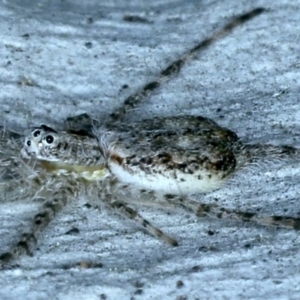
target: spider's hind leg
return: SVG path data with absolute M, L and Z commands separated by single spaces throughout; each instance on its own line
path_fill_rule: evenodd
M 182 197 L 174 195 L 165 195 L 165 200 L 174 206 L 182 207 L 191 211 L 195 213 L 199 217 L 204 217 L 208 216 L 217 218 L 232 219 L 239 221 L 248 222 L 252 222 L 256 223 L 260 225 L 269 226 L 274 226 L 283 228 L 287 228 L 296 230 L 300 230 L 300 218 L 288 216 L 282 216 L 278 215 L 266 216 L 251 212 L 247 212 L 238 210 L 225 208 L 218 205 L 214 203 L 210 204 L 199 203 L 186 197 Z

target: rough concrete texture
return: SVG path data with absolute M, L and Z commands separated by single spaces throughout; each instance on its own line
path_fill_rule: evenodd
M 43 0 L 13 0 L 0 2 L 1 71 L 0 76 L 0 101 L 1 123 L 8 127 L 22 130 L 42 123 L 59 126 L 66 117 L 86 112 L 100 120 L 107 120 L 109 114 L 122 105 L 124 99 L 153 78 L 165 67 L 187 50 L 225 25 L 235 16 L 257 7 L 266 7 L 268 11 L 240 27 L 189 61 L 178 75 L 160 88 L 127 115 L 127 121 L 182 114 L 203 115 L 238 133 L 243 140 L 299 146 L 300 84 L 300 1 L 271 0 L 249 1 L 187 1 L 183 0 L 123 1 L 86 1 L 74 0 L 57 1 Z M 171 248 L 145 233 L 135 224 L 107 210 L 101 212 L 84 205 L 92 199 L 82 198 L 68 206 L 48 227 L 32 257 L 24 257 L 19 260 L 19 268 L 0 272 L 0 299 L 251 299 L 300 299 L 300 269 L 299 232 L 260 226 L 254 224 L 208 218 L 199 218 L 181 209 L 139 208 L 140 213 L 181 242 L 179 247 Z M 193 196 L 204 202 L 218 201 L 223 206 L 264 213 L 299 216 L 300 208 L 298 190 L 300 179 L 298 161 L 290 160 L 279 163 L 267 163 L 238 174 L 232 182 L 211 194 Z M 12 202 L 8 200 L 0 203 L 0 230 L 1 250 L 15 240 L 41 204 L 28 198 Z M 92 268 L 75 265 L 84 261 L 97 263 Z M 74 227 L 80 229 L 78 234 L 65 234 Z

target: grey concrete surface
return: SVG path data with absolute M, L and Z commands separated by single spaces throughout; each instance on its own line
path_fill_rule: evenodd
M 21 130 L 43 123 L 59 126 L 66 117 L 86 112 L 100 120 L 107 120 L 109 114 L 121 105 L 126 97 L 151 80 L 168 64 L 190 48 L 222 27 L 235 16 L 257 7 L 266 7 L 268 11 L 242 26 L 198 55 L 184 66 L 181 72 L 128 114 L 127 121 L 138 119 L 183 114 L 204 115 L 237 132 L 243 140 L 299 146 L 300 88 L 300 16 L 299 1 L 186 1 L 180 0 L 126 1 L 122 0 L 108 1 L 46 1 L 2 0 L 0 4 L 1 69 L 0 76 L 0 100 L 1 124 Z M 33 257 L 22 257 L 18 268 L 0 272 L 0 299 L 256 299 L 300 299 L 300 269 L 299 232 L 210 218 L 201 219 L 180 209 L 172 210 L 154 207 L 140 208 L 140 213 L 180 241 L 180 246 L 173 249 L 141 231 L 137 225 L 107 210 L 101 211 L 86 208 L 85 203 L 91 200 L 82 197 L 70 205 L 52 222 L 39 242 Z M 299 162 L 294 160 L 277 163 L 268 162 L 240 173 L 227 185 L 211 194 L 193 196 L 202 201 L 217 201 L 222 205 L 266 214 L 299 215 Z M 12 202 L 8 200 L 0 203 L 0 234 L 1 248 L 6 249 L 18 236 L 40 204 L 28 198 Z M 97 262 L 98 267 L 88 268 L 76 266 L 81 261 Z M 140 16 L 144 22 L 127 22 L 128 16 Z M 80 232 L 71 236 L 65 233 L 75 226 Z

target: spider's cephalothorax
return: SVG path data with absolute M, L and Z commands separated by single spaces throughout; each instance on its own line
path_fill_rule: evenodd
M 105 162 L 102 150 L 104 147 L 100 145 L 96 137 L 92 136 L 87 133 L 80 131 L 72 131 L 68 132 L 62 131 L 59 132 L 46 125 L 41 125 L 41 126 L 33 129 L 30 134 L 25 139 L 21 154 L 25 158 L 29 158 L 33 157 L 39 160 L 45 161 L 56 162 L 63 164 L 76 165 L 84 165 L 88 166 L 97 165 L 104 165 Z
M 26 159 L 31 158 L 35 158 L 40 162 L 40 166 L 49 171 L 59 174 L 63 173 L 64 174 L 75 175 L 76 178 L 81 177 L 88 180 L 102 180 L 109 173 L 106 167 L 106 159 L 104 158 L 103 147 L 101 147 L 96 137 L 92 136 L 87 133 L 80 131 L 73 131 L 69 132 L 61 131 L 59 132 L 46 125 L 41 125 L 41 126 L 32 130 L 30 134 L 26 137 L 20 154 Z

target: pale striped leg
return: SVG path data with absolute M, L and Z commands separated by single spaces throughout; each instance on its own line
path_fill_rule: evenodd
M 257 8 L 250 11 L 235 18 L 220 30 L 215 33 L 210 37 L 200 42 L 190 49 L 181 55 L 181 57 L 171 63 L 158 74 L 157 78 L 153 81 L 147 83 L 138 91 L 126 99 L 121 107 L 111 114 L 112 121 L 123 121 L 128 111 L 134 109 L 138 105 L 154 91 L 158 89 L 163 84 L 170 80 L 173 77 L 178 74 L 186 62 L 194 58 L 196 54 L 207 48 L 215 42 L 220 39 L 224 37 L 233 31 L 237 27 L 245 23 L 264 12 L 266 10 L 263 8 Z
M 130 196 L 130 187 L 123 184 L 113 178 L 107 178 L 107 179 L 99 183 L 98 188 L 99 193 L 98 194 L 99 198 L 110 206 L 111 208 L 120 213 L 124 216 L 135 221 L 139 224 L 149 233 L 159 239 L 166 242 L 172 246 L 178 246 L 178 242 L 173 238 L 152 224 L 144 218 L 135 210 L 122 201 L 118 200 L 123 197 L 136 197 L 133 195 Z M 121 192 L 125 190 L 125 193 L 125 194 Z M 126 194 L 128 188 L 128 192 L 126 196 Z M 130 201 L 131 199 L 127 200 Z
M 22 255 L 26 254 L 28 255 L 32 255 L 32 251 L 37 243 L 37 238 L 45 228 L 53 219 L 58 212 L 60 212 L 67 203 L 72 193 L 71 188 L 61 188 L 53 194 L 51 200 L 46 200 L 37 214 L 33 218 L 31 226 L 28 232 L 22 234 L 18 242 L 7 252 L 0 255 L 0 270 L 7 268 L 17 259 Z
M 165 200 L 173 205 L 177 205 L 192 211 L 199 217 L 203 217 L 207 216 L 216 217 L 219 219 L 224 218 L 232 219 L 247 222 L 251 221 L 261 225 L 274 226 L 285 228 L 288 228 L 296 230 L 300 230 L 300 218 L 295 218 L 295 217 L 275 215 L 271 216 L 265 216 L 255 213 L 229 209 L 219 206 L 215 203 L 211 204 L 202 204 L 184 197 L 180 197 L 175 195 L 165 195 Z
M 29 166 L 25 164 L 20 159 L 12 158 L 10 159 L 4 159 L 0 160 L 0 202 L 11 202 L 18 199 L 27 197 L 33 189 L 31 187 L 31 182 L 34 186 L 34 182 L 28 179 L 29 176 L 34 174 L 33 173 Z
M 139 224 L 144 228 L 151 234 L 157 238 L 166 242 L 170 245 L 173 246 L 178 246 L 178 242 L 173 238 L 168 235 L 145 219 L 136 211 L 122 202 L 118 201 L 115 201 L 108 204 L 119 212 L 120 212 L 125 216 L 135 221 Z

